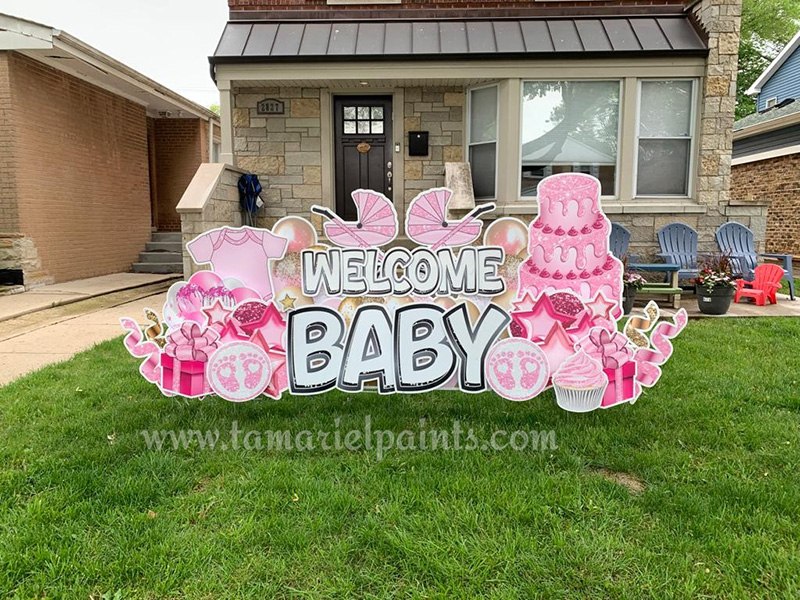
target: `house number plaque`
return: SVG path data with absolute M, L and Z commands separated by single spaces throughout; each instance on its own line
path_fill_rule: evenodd
M 257 113 L 260 115 L 283 115 L 285 111 L 285 102 L 275 99 L 266 99 L 259 102 L 257 106 Z

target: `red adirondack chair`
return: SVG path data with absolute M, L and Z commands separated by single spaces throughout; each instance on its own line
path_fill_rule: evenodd
M 783 277 L 784 273 L 783 269 L 777 265 L 773 264 L 764 264 L 755 268 L 754 277 L 753 281 L 738 280 L 734 301 L 739 304 L 741 298 L 752 298 L 758 306 L 766 306 L 767 299 L 773 304 L 777 303 L 776 291 L 781 288 L 780 282 Z

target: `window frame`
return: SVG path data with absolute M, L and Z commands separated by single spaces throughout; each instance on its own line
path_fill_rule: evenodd
M 698 109 L 699 77 L 663 77 L 655 78 L 639 77 L 637 81 L 637 88 L 635 112 L 635 124 L 633 178 L 632 200 L 645 199 L 662 199 L 666 198 L 683 199 L 690 199 L 694 196 L 697 145 L 698 133 L 697 129 L 698 123 Z M 687 176 L 687 188 L 685 194 L 639 194 L 638 189 L 641 113 L 642 91 L 644 82 L 690 82 L 692 86 L 690 102 L 691 119 L 689 125 L 690 137 L 649 137 L 643 139 L 654 140 L 689 140 Z
M 774 97 L 767 98 L 765 101 L 765 109 L 773 108 L 778 105 L 778 100 L 777 96 L 772 96 Z
M 475 195 L 475 201 L 497 201 L 498 195 L 499 166 L 500 132 L 500 82 L 493 82 L 491 83 L 466 87 L 466 95 L 465 134 L 466 155 L 464 159 L 471 167 L 470 151 L 473 146 L 485 145 L 494 143 L 495 147 L 494 194 L 490 197 L 483 198 Z M 495 124 L 496 128 L 495 139 L 492 141 L 485 141 L 473 143 L 471 139 L 472 107 L 472 92 L 490 88 L 494 88 L 496 97 L 496 107 Z
M 615 170 L 615 194 L 601 194 L 601 200 L 616 200 L 620 198 L 620 190 L 622 166 L 622 137 L 625 106 L 625 97 L 624 78 L 610 77 L 584 78 L 571 78 L 524 78 L 520 80 L 519 106 L 518 110 L 519 124 L 519 140 L 517 174 L 517 196 L 521 203 L 530 202 L 538 202 L 538 196 L 522 196 L 522 148 L 524 136 L 524 89 L 526 83 L 547 82 L 578 82 L 582 83 L 599 82 L 617 82 L 619 86 L 618 103 L 617 152 Z

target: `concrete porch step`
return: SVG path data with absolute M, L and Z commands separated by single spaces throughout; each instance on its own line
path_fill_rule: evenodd
M 180 241 L 176 242 L 151 241 L 146 243 L 146 252 L 158 252 L 158 251 L 182 254 L 182 245 Z
M 139 254 L 139 263 L 182 263 L 182 254 L 178 252 L 155 251 L 153 252 L 143 252 Z
M 175 242 L 180 243 L 182 240 L 182 234 L 179 232 L 153 232 L 151 235 L 151 241 L 156 242 Z
M 132 272 L 137 273 L 166 274 L 183 274 L 183 262 L 151 263 L 147 263 L 141 262 L 132 264 Z

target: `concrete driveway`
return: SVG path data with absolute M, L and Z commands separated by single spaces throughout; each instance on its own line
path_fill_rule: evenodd
M 164 281 L 159 283 L 98 296 L 54 308 L 33 312 L 0 322 L 0 385 L 4 385 L 21 376 L 50 364 L 67 360 L 75 354 L 106 340 L 122 335 L 119 319 L 128 316 L 146 324 L 143 313 L 144 308 L 152 308 L 160 313 L 164 303 L 167 290 L 172 281 Z

